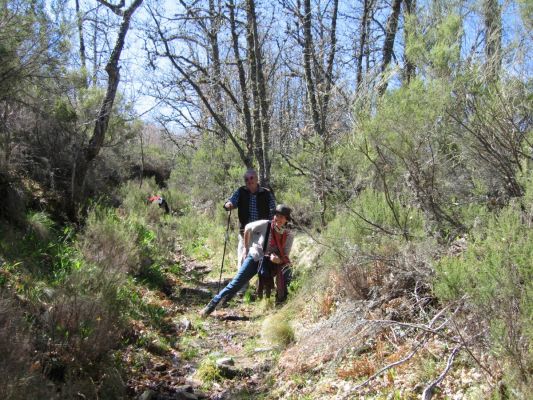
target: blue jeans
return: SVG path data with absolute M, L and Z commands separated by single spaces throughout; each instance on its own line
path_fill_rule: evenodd
M 257 273 L 258 262 L 254 261 L 251 256 L 247 256 L 243 262 L 236 275 L 228 285 L 223 289 L 212 299 L 211 303 L 216 305 L 224 298 L 229 301 L 238 291 L 238 290 L 251 280 Z

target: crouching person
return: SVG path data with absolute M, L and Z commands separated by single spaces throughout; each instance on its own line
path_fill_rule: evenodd
M 287 223 L 291 220 L 291 209 L 285 205 L 281 204 L 276 207 L 272 221 L 266 220 L 260 220 L 246 224 L 244 232 L 244 244 L 243 261 L 236 275 L 228 285 L 218 293 L 200 313 L 203 318 L 211 314 L 222 300 L 227 301 L 234 297 L 238 290 L 252 279 L 258 272 L 258 267 L 269 268 L 271 276 L 275 276 L 277 285 L 276 296 L 280 301 L 286 297 L 287 289 L 282 270 L 290 261 L 289 256 L 294 237 L 287 227 Z
M 157 195 L 153 195 L 148 197 L 147 203 L 150 204 L 158 204 L 159 207 L 165 211 L 165 215 L 170 213 L 170 209 L 167 202 L 162 196 Z

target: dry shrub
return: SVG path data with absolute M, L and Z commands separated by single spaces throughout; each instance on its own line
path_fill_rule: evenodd
M 287 319 L 286 315 L 282 314 L 275 314 L 265 319 L 262 326 L 261 333 L 262 338 L 267 341 L 271 343 L 283 346 L 287 346 L 289 344 L 294 341 L 295 336 L 294 331 Z
M 435 239 L 428 239 L 418 242 L 411 242 L 402 247 L 396 257 L 394 271 L 394 279 L 393 284 L 396 289 L 400 289 L 404 292 L 408 292 L 414 290 L 416 282 L 418 285 L 418 289 L 423 289 L 427 294 L 433 281 L 434 270 L 432 265 L 435 259 L 440 257 L 443 247 L 437 243 Z
M 140 263 L 140 250 L 137 241 L 137 234 L 111 211 L 96 210 L 88 217 L 86 229 L 80 241 L 81 251 L 87 261 L 94 263 L 104 268 L 123 273 L 134 272 L 138 270 Z
M 335 302 L 335 298 L 329 289 L 322 297 L 319 303 L 319 305 L 320 311 L 322 316 L 328 317 L 331 313 L 333 309 Z
M 43 331 L 38 345 L 43 374 L 61 388 L 64 398 L 74 398 L 78 392 L 89 398 L 98 398 L 98 393 L 104 389 L 104 384 L 115 393 L 120 393 L 124 386 L 120 381 L 119 376 L 111 366 L 112 351 L 120 346 L 123 329 L 121 315 L 121 304 L 117 297 L 117 281 L 112 276 L 107 276 L 97 267 L 90 268 L 85 266 L 71 274 L 61 287 L 54 294 L 48 303 L 46 311 L 39 318 L 37 323 Z
M 400 297 L 396 297 L 389 301 L 387 301 L 381 305 L 381 310 L 384 314 L 386 319 L 397 321 L 411 322 L 416 316 L 420 309 L 414 306 L 413 301 L 412 301 L 406 297 L 402 296 Z M 396 295 L 393 292 L 392 295 Z
M 376 339 L 372 346 L 364 348 L 364 352 L 369 354 L 362 355 L 352 361 L 348 365 L 338 369 L 337 374 L 340 378 L 347 378 L 356 379 L 364 377 L 368 377 L 375 373 L 378 369 L 396 362 L 406 357 L 412 350 L 412 345 L 408 344 L 404 344 L 396 346 L 391 350 L 391 344 L 385 333 L 387 331 L 383 331 L 377 335 Z M 394 383 L 394 377 L 388 373 L 387 378 L 389 383 Z M 404 370 L 409 363 L 404 363 L 395 368 Z
M 356 379 L 369 376 L 375 373 L 376 369 L 376 366 L 373 360 L 367 356 L 353 360 L 349 366 L 342 368 L 340 368 L 337 372 L 338 377 L 344 379 L 348 378 L 352 379 Z
M 342 280 L 340 280 L 342 290 L 349 298 L 360 299 L 366 299 L 369 293 L 370 287 L 368 280 L 368 275 L 370 268 L 369 264 L 365 263 L 354 263 L 346 264 L 341 267 L 341 274 Z
M 412 350 L 412 345 L 408 344 L 404 344 L 397 347 L 392 353 L 388 355 L 384 358 L 385 364 L 392 364 L 397 362 L 401 360 L 407 356 Z M 394 367 L 399 370 L 411 368 L 408 362 L 406 362 Z
M 368 299 L 372 287 L 382 286 L 386 277 L 390 274 L 391 269 L 390 260 L 386 261 L 378 256 L 368 255 L 354 255 L 350 261 L 340 267 L 341 271 L 338 280 L 340 287 L 349 298 L 356 299 Z
M 336 305 L 331 315 L 326 319 L 322 318 L 313 324 L 307 323 L 298 326 L 298 342 L 282 353 L 279 364 L 280 368 L 288 373 L 295 372 L 305 372 L 327 364 L 334 359 L 340 359 L 353 348 L 363 346 L 367 338 L 377 327 L 364 321 L 362 313 L 357 302 L 340 300 Z
M 433 299 L 431 292 L 432 272 L 431 261 L 441 249 L 431 239 L 423 242 L 405 244 L 393 250 L 387 249 L 381 254 L 359 254 L 353 255 L 350 262 L 343 267 L 345 273 L 338 278 L 343 293 L 351 299 L 364 300 L 371 300 L 370 311 L 383 311 L 386 316 L 375 316 L 379 319 L 383 317 L 399 321 L 408 321 L 420 310 L 414 308 L 413 304 L 423 298 L 425 305 L 430 304 Z
M 2 354 L 0 365 L 0 394 L 4 394 L 1 398 L 5 398 L 5 394 L 1 392 L 3 388 L 9 390 L 7 385 L 12 382 L 27 369 L 30 362 L 28 354 L 30 347 L 28 334 L 25 332 L 21 313 L 10 300 L 0 298 L 0 354 Z
M 95 298 L 88 296 L 62 294 L 55 299 L 54 303 L 45 314 L 44 319 L 49 336 L 52 340 L 53 346 L 58 348 L 60 353 L 70 360 L 69 364 L 74 363 L 78 365 L 89 365 L 100 360 L 112 350 L 118 346 L 122 330 L 118 313 L 101 297 Z
M 23 316 L 23 310 L 11 300 L 6 298 L 4 293 L 0 293 L 0 398 L 7 399 L 51 398 L 53 393 L 44 383 L 44 379 L 40 372 L 40 365 L 32 360 L 33 346 L 31 334 Z
M 144 215 L 145 218 L 147 223 L 151 225 L 156 225 L 160 223 L 164 216 L 164 210 L 161 208 L 156 204 L 150 204 L 146 206 L 146 211 Z
M 382 286 L 385 279 L 391 271 L 391 265 L 386 263 L 384 260 L 378 258 L 372 261 L 372 266 L 369 272 L 368 280 L 369 286 Z

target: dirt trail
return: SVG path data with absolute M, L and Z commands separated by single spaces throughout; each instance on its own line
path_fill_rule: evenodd
M 216 310 L 212 315 L 205 319 L 199 318 L 199 312 L 207 303 L 217 290 L 218 282 L 209 277 L 209 268 L 188 261 L 187 276 L 194 277 L 183 284 L 170 297 L 158 292 L 159 299 L 166 311 L 165 324 L 151 336 L 157 338 L 144 346 L 147 351 L 141 351 L 133 346 L 124 356 L 126 363 L 129 367 L 129 397 L 136 399 L 148 400 L 173 399 L 242 399 L 259 398 L 266 388 L 265 379 L 276 355 L 275 349 L 261 342 L 259 332 L 262 319 L 260 304 L 252 302 L 248 304 L 243 298 L 237 298 Z M 145 327 L 138 325 L 136 335 L 143 335 Z M 169 343 L 168 347 L 162 346 L 160 342 Z

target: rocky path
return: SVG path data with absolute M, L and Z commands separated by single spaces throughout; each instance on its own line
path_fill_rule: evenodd
M 209 277 L 209 268 L 189 262 L 186 276 L 195 277 L 179 285 L 180 289 L 169 295 L 159 292 L 146 293 L 159 308 L 165 310 L 163 321 L 157 329 L 149 328 L 140 322 L 134 326 L 132 336 L 143 346 L 131 345 L 123 355 L 123 360 L 128 367 L 128 378 L 129 398 L 146 400 L 181 399 L 252 399 L 263 398 L 267 388 L 267 376 L 276 356 L 276 350 L 261 341 L 260 334 L 262 315 L 260 305 L 238 298 L 218 309 L 209 318 L 201 319 L 198 313 L 217 290 L 218 282 Z

